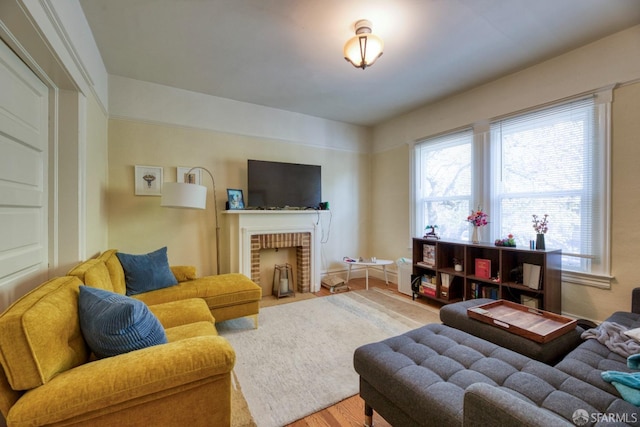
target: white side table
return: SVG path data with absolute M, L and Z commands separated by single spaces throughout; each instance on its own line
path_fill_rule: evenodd
M 351 271 L 353 265 L 364 266 L 365 268 L 366 288 L 368 291 L 368 277 L 369 279 L 368 271 L 369 267 L 376 266 L 382 266 L 385 278 L 386 283 L 388 286 L 388 279 L 387 275 L 386 266 L 392 264 L 393 260 L 377 259 L 376 262 L 371 262 L 349 261 L 342 261 L 349 266 L 347 276 L 347 283 L 349 282 Z

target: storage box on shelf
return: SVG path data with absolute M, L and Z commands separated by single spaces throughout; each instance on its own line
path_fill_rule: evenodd
M 466 299 L 482 298 L 505 299 L 555 313 L 561 313 L 561 250 L 533 250 L 521 248 L 495 246 L 488 244 L 473 244 L 465 242 L 413 238 L 413 264 L 412 287 L 414 300 L 417 296 L 428 298 L 446 304 Z

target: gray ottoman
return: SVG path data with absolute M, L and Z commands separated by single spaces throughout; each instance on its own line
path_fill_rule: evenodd
M 401 335 L 359 347 L 354 354 L 354 368 L 360 376 L 360 396 L 365 400 L 365 416 L 371 415 L 373 409 L 394 426 L 487 426 L 491 425 L 514 426 L 570 426 L 573 415 L 579 408 L 590 413 L 626 414 L 627 419 L 640 420 L 639 409 L 625 401 L 552 367 L 461 331 L 441 324 L 430 324 Z
M 467 317 L 467 308 L 493 302 L 493 299 L 473 299 L 443 306 L 440 310 L 440 318 L 443 324 L 463 331 L 539 361 L 552 365 L 556 364 L 567 354 L 583 342 L 580 336 L 584 330 L 578 327 L 574 330 L 546 343 L 539 343 L 477 320 Z

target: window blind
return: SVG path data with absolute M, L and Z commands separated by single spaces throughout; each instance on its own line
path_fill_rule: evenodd
M 598 230 L 602 225 L 602 182 L 603 166 L 599 161 L 602 157 L 601 146 L 598 142 L 598 116 L 593 96 L 564 104 L 491 122 L 492 184 L 494 221 L 498 221 L 498 228 L 501 235 L 514 234 L 519 238 L 518 245 L 528 245 L 526 239 L 535 235 L 531 216 L 549 214 L 549 230 L 545 237 L 548 247 L 561 248 L 564 254 L 575 254 L 580 256 L 563 258 L 563 268 L 590 272 L 594 263 L 598 264 L 601 257 L 601 234 Z

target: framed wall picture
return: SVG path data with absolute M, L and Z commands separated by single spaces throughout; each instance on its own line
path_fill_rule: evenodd
M 194 167 L 177 167 L 177 183 L 192 183 L 196 184 L 201 185 L 202 177 L 201 179 L 202 174 L 202 170 L 198 168 L 191 170 Z
M 241 189 L 227 189 L 228 201 L 228 205 L 230 210 L 239 209 L 244 209 L 245 205 L 244 204 L 243 193 Z
M 161 196 L 162 192 L 163 172 L 163 167 L 135 165 L 135 195 L 140 196 Z

